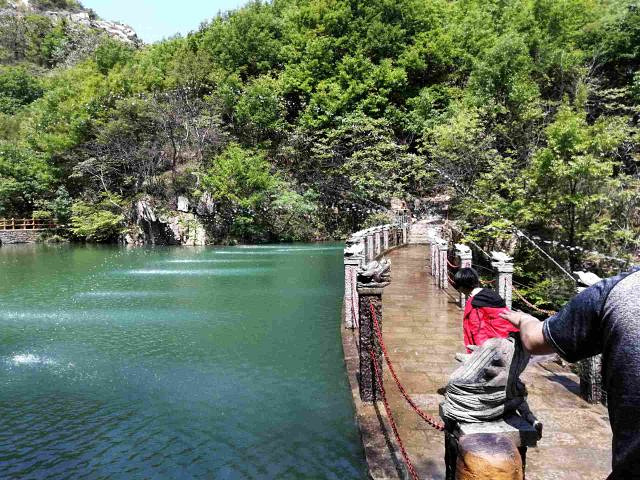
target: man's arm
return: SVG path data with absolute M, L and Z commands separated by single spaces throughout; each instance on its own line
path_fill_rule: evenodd
M 575 362 L 602 352 L 604 339 L 605 305 L 609 293 L 616 285 L 620 281 L 633 272 L 639 270 L 635 269 L 631 272 L 626 272 L 615 277 L 606 279 L 586 289 L 577 295 L 556 314 L 542 322 L 521 312 L 507 313 L 502 317 L 520 327 L 522 340 L 526 349 L 535 354 L 555 351 L 564 359 L 570 362 Z
M 543 323 L 533 316 L 520 312 L 509 311 L 500 313 L 500 317 L 508 321 L 520 330 L 520 335 L 524 348 L 531 354 L 539 355 L 555 353 L 554 349 L 546 340 L 543 333 Z

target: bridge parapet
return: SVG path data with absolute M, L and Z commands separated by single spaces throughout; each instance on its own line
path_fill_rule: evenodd
M 371 319 L 381 327 L 379 335 L 366 348 L 362 348 L 361 327 L 354 330 L 341 329 L 346 365 L 365 454 L 371 478 L 385 480 L 400 478 L 444 478 L 445 468 L 440 448 L 434 448 L 442 439 L 444 426 L 435 419 L 440 398 L 435 390 L 444 384 L 456 365 L 442 360 L 453 357 L 463 347 L 459 325 L 462 314 L 452 300 L 453 289 L 442 290 L 427 280 L 428 272 L 424 262 L 429 258 L 426 246 L 410 245 L 391 252 L 388 257 L 394 264 L 393 281 L 380 293 L 382 297 L 383 311 L 378 309 L 374 299 L 361 298 L 362 311 L 371 311 L 372 299 L 375 315 L 360 316 L 360 324 L 371 330 Z M 594 471 L 606 476 L 608 465 L 604 455 L 593 455 L 593 438 L 606 438 L 610 433 L 609 427 L 600 421 L 605 411 L 602 406 L 588 406 L 570 393 L 566 387 L 579 380 L 576 375 L 560 368 L 548 358 L 529 366 L 522 380 L 537 386 L 529 392 L 535 407 L 543 410 L 551 435 L 534 450 L 529 451 L 531 473 L 563 478 L 566 472 L 578 472 L 576 477 L 586 478 Z M 373 402 L 362 402 L 360 379 L 362 353 L 370 350 L 364 361 L 374 369 L 383 366 L 384 390 L 371 381 L 367 389 L 375 398 Z M 525 457 L 520 452 L 523 440 L 521 428 L 506 420 L 492 429 L 502 438 L 511 436 L 514 440 L 510 453 L 499 458 Z M 460 447 L 452 461 L 459 459 L 466 468 L 477 460 L 485 461 L 484 446 L 493 442 L 483 441 L 479 452 Z M 495 272 L 488 260 L 490 254 L 475 259 L 477 268 L 488 267 L 483 273 L 483 285 L 494 285 Z M 456 442 L 465 442 L 465 435 L 475 438 L 481 432 L 471 424 L 459 424 L 460 435 Z M 575 419 L 582 416 L 588 421 L 593 420 L 593 428 L 588 433 L 576 425 Z M 459 267 L 462 263 L 451 245 L 447 263 Z M 483 478 L 488 471 L 486 464 L 479 467 L 475 478 Z M 556 444 L 555 439 L 572 437 L 572 445 Z M 537 440 L 537 431 L 528 427 L 526 434 Z M 511 470 L 521 480 L 522 467 Z M 416 422 L 410 410 L 426 422 Z M 482 433 L 490 433 L 487 425 L 483 425 Z M 474 247 L 472 257 L 480 255 Z M 542 473 L 536 472 L 542 464 L 544 468 Z M 435 429 L 425 428 L 425 423 L 429 424 Z M 557 373 L 550 379 L 549 371 Z
M 513 278 L 514 266 L 512 257 L 502 252 L 491 252 L 491 265 L 493 269 L 494 280 L 486 283 L 493 283 L 498 294 L 503 297 L 508 307 L 512 308 L 514 294 L 528 307 L 535 312 L 549 316 L 555 314 L 556 312 L 539 308 L 528 301 L 513 285 Z M 446 288 L 449 283 L 453 286 L 452 276 L 458 268 L 467 268 L 473 266 L 473 252 L 469 247 L 463 244 L 455 244 L 455 254 L 457 265 L 450 263 L 447 259 L 443 266 L 441 251 L 448 242 L 442 238 L 436 237 L 431 241 L 431 271 L 435 284 L 442 288 Z M 606 392 L 602 387 L 602 363 L 601 354 L 579 362 L 578 367 L 581 396 L 590 403 L 607 403 Z M 600 277 L 591 272 L 574 272 L 578 280 L 577 293 L 601 280 Z M 465 295 L 458 291 L 460 308 L 464 309 L 467 299 Z
M 366 229 L 353 233 L 346 241 L 344 253 L 344 269 L 345 287 L 344 304 L 345 310 L 344 317 L 345 327 L 352 329 L 359 328 L 359 300 L 357 288 L 357 274 L 359 269 L 363 268 L 375 259 L 379 258 L 392 249 L 406 244 L 406 234 L 403 234 L 403 227 L 399 222 Z
M 344 326 L 348 329 L 358 329 L 360 362 L 359 387 L 362 401 L 371 402 L 380 398 L 381 376 L 377 383 L 375 373 L 382 371 L 382 358 L 374 327 L 374 318 L 379 326 L 382 322 L 382 296 L 384 287 L 389 284 L 390 263 L 384 260 L 378 262 L 373 260 L 379 259 L 391 250 L 406 244 L 408 226 L 398 223 L 384 225 L 367 229 L 354 233 L 347 239 L 344 254 L 344 276 L 345 280 L 344 313 Z M 374 367 L 373 361 L 378 362 Z

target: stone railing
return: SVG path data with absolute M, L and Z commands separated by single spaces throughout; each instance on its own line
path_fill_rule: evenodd
M 356 328 L 358 324 L 358 307 L 357 280 L 358 270 L 366 268 L 367 264 L 379 258 L 392 249 L 406 244 L 408 239 L 408 225 L 396 224 L 388 224 L 359 231 L 353 234 L 347 239 L 344 254 L 344 267 L 345 289 L 344 299 L 345 313 L 344 320 L 346 328 Z
M 471 249 L 467 245 L 461 244 L 455 244 L 455 254 L 456 264 L 452 267 L 449 258 L 450 243 L 444 239 L 435 237 L 430 245 L 431 257 L 430 255 L 431 270 L 434 282 L 440 289 L 446 289 L 451 283 L 452 268 L 471 268 L 473 263 L 473 254 Z M 491 264 L 493 268 L 495 277 L 492 283 L 498 292 L 505 300 L 508 307 L 511 308 L 512 304 L 513 287 L 512 280 L 514 268 L 512 258 L 506 254 L 501 252 L 492 252 L 492 260 Z M 460 293 L 459 302 L 460 307 L 463 308 L 466 302 L 466 296 Z
M 344 277 L 345 281 L 344 298 L 344 328 L 358 330 L 359 354 L 359 388 L 362 401 L 371 402 L 380 398 L 379 386 L 375 379 L 375 370 L 369 349 L 375 350 L 379 370 L 382 368 L 380 346 L 376 340 L 374 328 L 374 318 L 382 326 L 382 298 L 383 290 L 389 283 L 390 263 L 382 258 L 387 252 L 407 244 L 409 233 L 409 226 L 406 222 L 379 226 L 353 233 L 346 242 L 344 253 Z
M 448 241 L 442 238 L 434 238 L 430 246 L 430 265 L 434 282 L 440 289 L 446 289 L 451 282 L 452 267 L 449 257 L 449 250 L 453 247 L 455 262 L 453 269 L 472 267 L 473 263 L 473 252 L 467 245 L 461 244 L 450 245 Z M 606 392 L 602 389 L 601 364 L 601 356 L 599 355 L 579 362 L 580 389 L 582 397 L 590 403 L 606 403 Z M 491 263 L 494 273 L 494 278 L 490 283 L 505 300 L 506 305 L 511 309 L 514 291 L 513 280 L 514 265 L 512 257 L 502 252 L 492 252 L 492 259 Z M 593 273 L 584 272 L 575 272 L 579 284 L 577 292 L 601 280 Z M 464 309 L 467 299 L 464 294 L 459 293 L 459 306 Z M 529 305 L 539 313 L 549 316 L 555 313 L 537 308 L 529 303 Z M 514 292 L 526 303 L 526 299 L 516 291 Z

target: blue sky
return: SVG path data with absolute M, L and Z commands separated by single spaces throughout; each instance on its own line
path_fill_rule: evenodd
M 85 7 L 94 9 L 100 17 L 106 20 L 119 21 L 132 27 L 145 42 L 150 43 L 168 37 L 177 33 L 185 34 L 198 28 L 201 22 L 212 18 L 220 11 L 226 11 L 234 9 L 248 2 L 247 0 L 109 0 L 80 0 Z

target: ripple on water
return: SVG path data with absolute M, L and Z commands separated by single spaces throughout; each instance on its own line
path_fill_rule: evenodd
M 50 358 L 43 356 L 36 355 L 29 353 L 25 354 L 17 354 L 13 356 L 9 359 L 9 363 L 15 366 L 24 366 L 47 365 L 57 365 L 58 363 L 54 360 Z
M 0 322 L 4 321 L 6 326 L 17 327 L 22 331 L 34 334 L 49 331 L 53 327 L 68 325 L 74 328 L 83 328 L 87 329 L 106 328 L 112 329 L 116 326 L 139 325 L 150 325 L 173 322 L 178 318 L 182 321 L 191 321 L 203 318 L 203 313 L 187 307 L 166 306 L 160 310 L 134 306 L 129 302 L 120 302 L 118 296 L 112 299 L 107 297 L 105 301 L 105 308 L 101 308 L 98 301 L 96 307 L 92 301 L 91 308 L 84 308 L 80 306 L 74 309 L 63 309 L 51 307 L 48 311 L 23 310 L 13 311 L 0 311 Z M 220 319 L 224 316 L 215 316 Z
M 221 250 L 213 252 L 217 255 L 230 256 L 234 255 L 241 256 L 276 256 L 289 255 L 297 253 L 316 254 L 324 255 L 331 254 L 343 249 L 327 248 L 310 249 L 308 250 L 297 248 L 283 248 L 281 247 L 276 249 L 256 250 L 250 250 L 246 249 L 242 250 L 237 249 L 231 250 Z
M 274 251 L 281 253 L 286 252 L 284 253 L 305 252 L 329 252 L 342 251 L 344 247 L 321 247 L 317 248 L 311 247 L 290 247 L 286 248 L 281 248 Z
M 171 294 L 171 292 L 147 291 L 108 291 L 95 291 L 81 292 L 74 295 L 74 298 L 82 299 L 83 298 L 125 299 L 148 298 L 161 298 Z
M 163 264 L 223 264 L 246 263 L 254 263 L 254 260 L 246 259 L 172 259 L 168 260 L 161 260 L 156 263 Z
M 277 245 L 247 245 L 234 247 L 224 250 L 217 250 L 217 252 L 223 251 L 244 250 L 281 250 L 285 249 L 288 251 L 293 251 L 297 250 L 302 251 L 330 251 L 343 250 L 345 246 L 339 245 L 325 245 L 321 246 L 305 245 L 294 245 L 281 244 Z
M 229 269 L 194 269 L 190 270 L 182 269 L 174 269 L 170 270 L 162 269 L 144 269 L 124 270 L 113 272 L 116 274 L 123 275 L 158 276 L 238 276 L 253 275 L 257 274 L 268 273 L 269 269 L 265 268 L 231 268 Z

